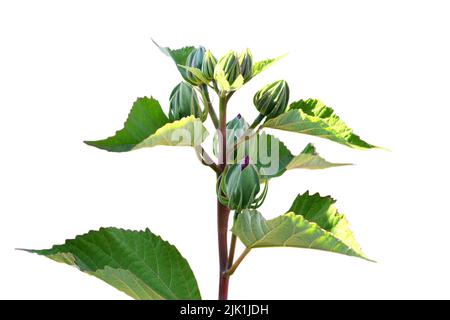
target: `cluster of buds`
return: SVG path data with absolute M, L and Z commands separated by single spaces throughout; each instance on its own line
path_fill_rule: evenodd
M 237 80 L 239 76 L 242 76 L 244 83 L 250 80 L 253 75 L 253 57 L 251 52 L 248 48 L 240 54 L 234 51 L 230 51 L 227 53 L 218 61 L 210 51 L 201 46 L 200 47 L 193 49 L 186 59 L 185 67 L 189 68 L 185 74 L 185 80 L 195 86 L 206 84 L 205 80 L 209 82 L 217 80 L 217 74 L 222 72 L 228 84 L 232 85 Z M 195 74 L 192 69 L 198 70 L 201 74 Z
M 206 119 L 207 109 L 202 113 L 195 90 L 195 86 L 203 86 L 200 91 L 203 96 L 207 84 L 214 88 L 219 94 L 223 95 L 236 90 L 245 83 L 252 79 L 254 70 L 253 56 L 249 48 L 239 54 L 235 51 L 229 51 L 217 61 L 213 53 L 201 46 L 193 49 L 187 57 L 184 67 L 187 68 L 183 74 L 186 82 L 180 83 L 173 91 L 170 98 L 170 111 L 169 116 L 171 120 L 175 120 L 192 115 Z M 253 102 L 260 114 L 251 127 L 263 120 L 266 116 L 267 119 L 276 117 L 286 111 L 289 100 L 289 86 L 283 79 L 266 85 L 262 88 L 254 95 Z

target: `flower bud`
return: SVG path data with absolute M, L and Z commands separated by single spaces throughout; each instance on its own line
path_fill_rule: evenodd
M 202 69 L 203 61 L 205 53 L 205 48 L 200 46 L 199 48 L 195 48 L 188 56 L 186 62 L 186 66 L 193 68 L 199 69 L 201 70 Z M 193 74 L 187 70 L 186 75 L 186 80 L 190 82 L 191 84 L 196 85 L 198 85 L 204 83 Z
M 251 52 L 250 49 L 246 49 L 245 51 L 241 53 L 239 57 L 240 73 L 243 77 L 245 82 L 246 82 L 252 78 L 253 74 L 253 57 Z
M 203 62 L 202 65 L 201 70 L 207 79 L 211 81 L 214 77 L 214 70 L 216 66 L 217 62 L 216 58 L 213 55 L 209 49 L 205 54 L 203 58 Z
M 245 120 L 241 115 L 242 114 L 238 114 L 238 115 L 227 123 L 227 128 L 226 126 L 227 134 L 227 143 L 228 147 L 232 146 L 239 139 L 246 134 L 249 127 L 248 123 Z
M 255 95 L 253 100 L 254 104 L 257 109 L 261 114 L 270 118 L 276 117 L 285 111 L 288 104 L 289 98 L 289 88 L 287 84 L 284 80 L 279 80 L 265 86 L 258 91 Z
M 226 79 L 230 85 L 233 84 L 233 83 L 240 74 L 239 60 L 237 55 L 235 51 L 230 51 L 222 57 L 219 61 L 218 63 L 223 71 L 224 71 Z
M 260 190 L 260 177 L 258 173 L 258 170 L 255 165 L 251 164 L 248 155 L 244 160 L 242 164 L 229 165 L 222 175 L 219 192 L 221 192 L 219 199 L 223 205 L 225 205 L 233 210 L 239 210 L 252 208 L 258 200 L 258 194 Z
M 237 141 L 243 137 L 247 132 L 249 128 L 249 124 L 245 120 L 239 113 L 237 116 L 228 122 L 226 128 L 226 132 L 227 150 L 231 150 Z M 213 139 L 213 151 L 214 155 L 218 156 L 219 140 L 219 136 L 217 131 Z M 229 154 L 230 158 L 229 157 L 228 161 L 234 161 L 234 157 L 230 157 L 234 154 Z M 233 153 L 236 154 L 237 150 Z
M 169 118 L 172 121 L 178 120 L 185 117 L 193 115 L 198 118 L 201 114 L 201 110 L 200 106 L 195 90 L 193 86 L 185 82 L 180 82 L 173 90 L 170 95 L 170 99 Z

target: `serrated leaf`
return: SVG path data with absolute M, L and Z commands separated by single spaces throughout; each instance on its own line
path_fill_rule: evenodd
M 288 111 L 274 118 L 267 120 L 262 127 L 276 129 L 300 133 L 315 136 L 326 139 L 357 149 L 369 149 L 377 147 L 364 141 L 349 128 L 336 114 L 332 108 L 328 107 L 322 102 L 316 99 L 309 99 L 295 102 L 290 105 Z
M 307 192 L 297 197 L 289 211 L 285 214 L 271 220 L 266 220 L 257 210 L 246 210 L 239 214 L 232 230 L 240 239 L 248 249 L 267 247 L 292 247 L 314 249 L 328 251 L 361 258 L 369 260 L 362 251 L 349 227 L 349 224 L 344 215 L 340 214 L 334 205 L 335 200 L 330 197 L 322 197 L 318 194 L 311 195 Z
M 298 168 L 315 170 L 328 168 L 335 167 L 353 165 L 350 163 L 333 163 L 329 162 L 323 158 L 318 154 L 314 145 L 309 143 L 300 154 L 294 157 L 289 163 L 286 168 L 286 170 L 294 169 Z
M 274 64 L 286 56 L 288 54 L 284 54 L 284 55 L 274 58 L 263 60 L 255 63 L 253 67 L 253 77 L 260 73 Z
M 166 55 L 170 57 L 175 63 L 179 71 L 184 79 L 187 79 L 187 75 L 186 70 L 180 67 L 181 64 L 183 66 L 186 65 L 187 58 L 189 55 L 195 48 L 194 46 L 187 46 L 182 48 L 176 49 L 172 49 L 168 47 L 162 47 L 157 44 L 154 40 L 152 40 L 155 45 Z
M 350 165 L 347 163 L 332 163 L 327 161 L 318 154 L 315 147 L 309 143 L 300 154 L 294 156 L 284 143 L 274 136 L 264 132 L 256 136 L 250 137 L 245 143 L 241 143 L 235 153 L 235 162 L 239 162 L 244 157 L 248 155 L 258 168 L 262 179 L 269 179 L 281 176 L 286 171 L 292 169 L 322 169 Z
M 143 97 L 139 99 L 134 103 L 123 129 L 116 132 L 114 136 L 102 140 L 94 141 L 85 141 L 86 144 L 102 149 L 113 152 L 122 152 L 129 151 L 145 147 L 152 147 L 157 145 L 172 146 L 197 146 L 205 139 L 208 133 L 200 120 L 191 116 L 171 123 L 164 113 L 158 101 L 152 98 Z
M 156 132 L 160 128 L 170 121 L 163 111 L 158 101 L 152 98 L 142 97 L 144 98 L 139 98 L 135 101 L 126 121 L 124 125 L 124 128 L 116 132 L 115 135 L 105 139 L 96 141 L 85 141 L 86 144 L 102 149 L 113 152 L 123 152 L 132 150 L 136 145 Z
M 86 234 L 78 236 L 74 239 L 68 240 L 62 245 L 56 245 L 47 250 L 26 250 L 47 257 L 53 260 L 76 267 L 81 271 L 99 278 L 123 292 L 136 299 L 158 300 L 163 299 L 201 299 L 196 279 L 188 263 L 175 247 L 149 231 L 135 231 L 112 228 L 102 228 L 97 231 L 91 231 Z
M 194 147 L 200 145 L 208 135 L 208 132 L 201 121 L 193 116 L 189 116 L 165 125 L 159 129 L 153 134 L 135 146 L 132 150 L 148 147 L 152 147 L 157 145 L 172 146 L 190 146 Z

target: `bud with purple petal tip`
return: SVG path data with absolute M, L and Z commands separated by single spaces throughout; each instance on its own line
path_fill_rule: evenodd
M 243 163 L 241 165 L 241 171 L 243 171 L 250 163 L 250 157 L 248 156 L 247 155 L 244 159 Z
M 228 165 L 221 177 L 219 191 L 218 189 L 219 200 L 222 204 L 233 210 L 239 210 L 253 208 L 258 200 L 258 195 L 260 191 L 260 178 L 257 167 L 253 164 L 250 163 L 250 159 L 247 155 L 241 164 Z
M 227 149 L 230 150 L 238 140 L 242 138 L 247 132 L 249 128 L 249 125 L 241 115 L 242 114 L 238 114 L 238 115 L 227 123 L 226 131 L 227 139 Z M 218 156 L 218 148 L 219 140 L 217 132 L 214 136 L 213 145 L 213 149 L 214 155 Z M 232 158 L 228 159 L 229 161 L 231 160 L 235 161 L 233 156 Z M 237 151 L 236 149 L 235 155 L 236 156 Z M 231 154 L 228 155 L 231 156 Z

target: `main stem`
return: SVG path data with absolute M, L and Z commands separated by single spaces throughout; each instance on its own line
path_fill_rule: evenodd
M 218 233 L 219 261 L 219 292 L 218 296 L 219 300 L 228 300 L 228 293 L 229 277 L 226 273 L 228 266 L 228 222 L 230 210 L 229 208 L 221 204 L 219 200 L 217 200 L 217 211 Z M 226 127 L 226 111 L 227 97 L 220 97 L 219 112 L 219 126 L 221 142 L 219 145 L 219 167 L 221 173 L 225 168 L 227 160 Z

